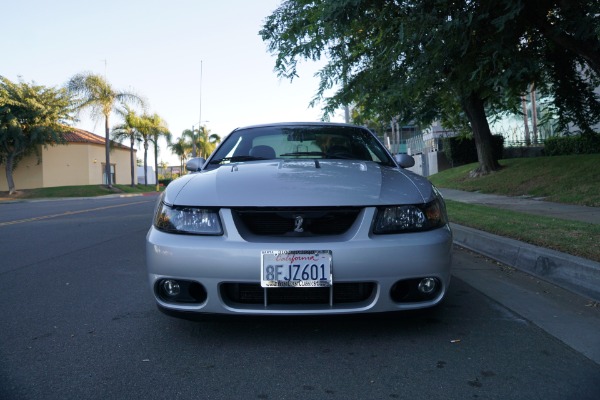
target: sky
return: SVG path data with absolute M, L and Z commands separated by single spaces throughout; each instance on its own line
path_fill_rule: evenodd
M 210 131 L 223 137 L 237 127 L 262 123 L 294 121 L 319 121 L 322 116 L 321 106 L 308 107 L 318 88 L 318 79 L 314 75 L 324 63 L 304 62 L 299 67 L 299 77 L 291 81 L 278 77 L 274 71 L 275 57 L 267 51 L 267 43 L 263 42 L 258 33 L 267 17 L 280 5 L 281 0 L 108 0 L 99 1 L 77 0 L 20 0 L 7 2 L 2 6 L 0 74 L 13 81 L 21 80 L 47 86 L 62 86 L 76 73 L 87 72 L 103 75 L 115 90 L 135 92 L 147 100 L 149 112 L 158 114 L 165 120 L 174 138 L 178 138 L 183 130 L 198 126 L 200 120 Z M 104 120 L 92 120 L 86 112 L 80 114 L 76 127 L 104 136 Z M 162 144 L 158 162 L 165 161 L 171 165 L 178 165 L 178 159 Z M 343 122 L 343 112 L 339 111 L 330 120 Z M 113 112 L 111 126 L 120 122 Z M 149 153 L 149 160 L 154 160 L 153 154 Z M 142 158 L 142 152 L 138 150 L 138 158 Z

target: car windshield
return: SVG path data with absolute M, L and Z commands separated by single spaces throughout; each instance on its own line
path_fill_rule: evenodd
M 270 126 L 246 128 L 232 132 L 211 157 L 207 165 L 209 169 L 233 162 L 280 159 L 286 160 L 293 159 L 344 159 L 351 160 L 372 161 L 389 166 L 395 166 L 395 164 L 376 137 L 367 130 L 359 127 L 326 125 L 282 125 L 280 126 Z

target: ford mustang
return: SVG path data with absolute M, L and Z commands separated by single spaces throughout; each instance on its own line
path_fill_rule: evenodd
M 280 123 L 240 128 L 231 132 L 207 159 L 191 159 L 185 167 L 192 172 L 170 183 L 158 200 L 152 225 L 147 235 L 146 260 L 150 287 L 160 310 L 173 316 L 188 317 L 204 313 L 266 315 L 313 315 L 386 312 L 430 307 L 439 303 L 446 294 L 450 280 L 452 235 L 441 195 L 429 181 L 405 169 L 414 165 L 414 158 L 404 154 L 394 158 L 371 131 L 363 127 L 346 124 L 322 123 Z

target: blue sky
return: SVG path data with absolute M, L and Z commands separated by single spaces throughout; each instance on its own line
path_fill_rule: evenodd
M 0 35 L 3 47 L 0 74 L 15 81 L 20 77 L 25 81 L 50 86 L 61 86 L 72 76 L 83 71 L 105 75 L 115 89 L 137 92 L 148 100 L 150 112 L 159 114 L 167 123 L 175 138 L 185 129 L 189 129 L 201 119 L 212 132 L 224 136 L 236 127 L 267 122 L 319 120 L 322 114 L 320 107 L 312 108 L 308 106 L 317 89 L 318 80 L 313 76 L 320 66 L 311 62 L 302 63 L 300 77 L 291 82 L 278 78 L 273 69 L 275 60 L 258 34 L 266 17 L 281 4 L 281 0 L 106 0 L 93 2 L 84 0 L 18 0 L 4 3 Z M 92 121 L 82 113 L 78 127 L 103 136 L 103 121 Z M 178 162 L 164 147 L 158 158 L 173 163 Z M 341 112 L 331 120 L 343 121 Z M 111 126 L 118 122 L 114 114 Z

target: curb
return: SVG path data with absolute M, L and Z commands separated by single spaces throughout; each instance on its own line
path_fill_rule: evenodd
M 162 192 L 145 192 L 143 193 L 124 194 L 120 194 L 117 196 L 121 198 L 134 197 L 144 197 L 157 196 Z
M 454 243 L 473 251 L 550 282 L 558 286 L 584 296 L 600 302 L 600 263 L 553 250 L 544 248 L 459 225 L 451 223 Z
M 16 199 L 4 200 L 0 199 L 0 204 L 6 204 L 23 203 L 32 202 L 55 201 L 84 200 L 92 200 L 106 198 L 117 198 L 140 197 L 144 197 L 157 196 L 162 192 L 144 192 L 142 193 L 119 193 L 97 196 L 76 197 L 50 198 L 43 198 L 21 199 Z

